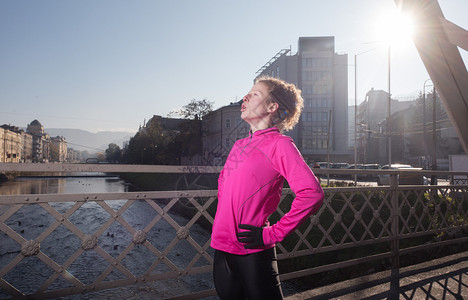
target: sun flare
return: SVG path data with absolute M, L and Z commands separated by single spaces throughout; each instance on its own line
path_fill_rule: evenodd
M 379 17 L 375 28 L 376 32 L 377 39 L 385 42 L 393 47 L 398 47 L 409 44 L 411 41 L 412 36 L 414 27 L 412 18 L 408 14 L 404 14 L 396 10 L 395 11 L 389 12 Z

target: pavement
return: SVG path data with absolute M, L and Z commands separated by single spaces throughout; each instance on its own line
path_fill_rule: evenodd
M 401 299 L 457 299 L 468 299 L 468 251 L 430 261 L 398 269 L 381 272 L 366 276 L 322 287 L 285 297 L 286 300 L 307 299 L 330 299 L 349 300 L 362 299 L 370 300 L 379 299 L 388 299 L 392 300 Z

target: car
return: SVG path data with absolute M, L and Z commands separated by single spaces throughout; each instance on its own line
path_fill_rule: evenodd
M 347 163 L 330 163 L 330 168 L 339 169 L 343 169 L 348 168 L 349 164 Z
M 360 170 L 364 168 L 364 165 L 362 164 L 351 164 L 345 169 L 352 170 L 356 169 Z M 346 174 L 344 177 L 347 179 L 352 179 L 354 178 L 354 174 Z M 357 176 L 360 177 L 360 175 Z
M 422 185 L 427 184 L 427 178 L 425 181 L 425 176 L 412 172 L 410 173 L 400 173 L 398 176 L 398 185 Z M 407 170 L 418 171 L 423 169 L 421 168 L 417 168 L 407 164 L 392 164 L 391 166 L 387 165 L 381 166 L 381 170 Z M 377 181 L 378 185 L 389 185 L 390 174 L 378 174 Z
M 329 163 L 329 169 L 346 169 L 349 165 L 348 163 Z M 331 174 L 330 176 L 334 178 L 340 178 L 344 176 L 341 174 Z
M 376 170 L 380 169 L 380 165 L 378 164 L 364 164 L 363 167 L 363 169 L 368 170 Z M 367 174 L 360 176 L 364 179 L 371 180 L 377 180 L 378 175 L 376 174 Z
M 356 167 L 356 169 L 361 170 L 377 170 L 381 167 L 380 166 L 379 164 L 357 164 Z M 368 174 L 364 172 L 360 172 L 357 176 L 357 179 L 364 180 L 376 180 L 377 178 L 377 174 Z M 348 166 L 347 169 L 355 169 L 355 165 L 353 164 L 352 164 Z M 349 175 L 346 177 L 351 178 L 349 177 L 354 178 L 354 175 Z

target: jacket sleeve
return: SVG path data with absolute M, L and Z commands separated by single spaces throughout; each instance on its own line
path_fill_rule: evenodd
M 296 196 L 291 205 L 291 209 L 276 223 L 263 229 L 263 238 L 265 245 L 274 244 L 281 241 L 303 223 L 309 216 L 317 211 L 323 202 L 324 197 L 324 193 L 318 180 L 310 168 L 305 162 L 302 156 L 290 138 L 284 138 L 279 140 L 272 154 L 271 161 L 274 167 L 287 181 L 290 187 Z

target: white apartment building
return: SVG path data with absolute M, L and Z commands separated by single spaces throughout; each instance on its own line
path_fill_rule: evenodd
M 0 162 L 5 162 L 16 163 L 21 162 L 22 158 L 22 141 L 21 134 L 20 130 L 16 127 L 8 125 L 2 125 L 0 128 Z
M 60 136 L 50 138 L 51 146 L 55 148 L 55 151 L 57 151 L 56 156 L 53 160 L 59 162 L 63 162 L 67 161 L 67 143 L 64 137 Z

